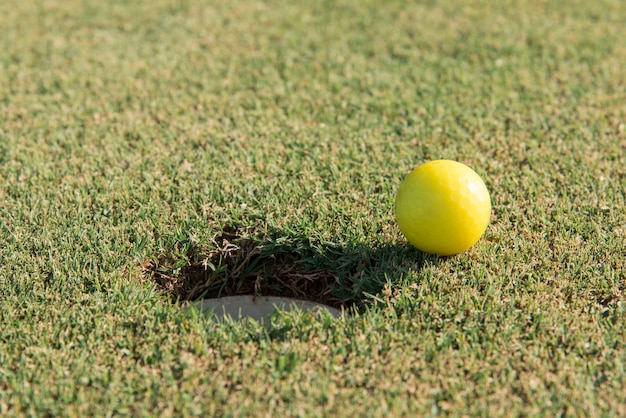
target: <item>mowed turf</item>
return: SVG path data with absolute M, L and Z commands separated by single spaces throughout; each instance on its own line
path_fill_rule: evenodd
M 626 301 L 626 7 L 622 1 L 314 1 L 25 1 L 0 1 L 0 415 L 6 416 L 211 416 L 422 416 L 427 415 L 626 416 Z M 493 210 L 490 227 L 476 246 L 456 257 L 434 257 L 409 248 L 394 222 L 393 204 L 399 182 L 416 164 L 439 158 L 458 160 L 478 171 L 491 191 Z M 246 241 L 265 256 L 236 280 L 253 280 L 287 269 L 334 283 L 328 300 L 351 307 L 355 316 L 344 320 L 292 313 L 275 316 L 266 328 L 254 322 L 216 322 L 174 302 L 176 284 L 202 265 L 226 284 L 238 258 Z M 238 239 L 233 259 L 214 257 L 226 230 Z M 276 293 L 281 277 L 261 278 Z

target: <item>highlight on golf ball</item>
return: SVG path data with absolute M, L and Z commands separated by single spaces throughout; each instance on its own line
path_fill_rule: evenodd
M 452 255 L 460 253 L 468 249 L 476 243 L 484 233 L 490 221 L 491 207 L 490 195 L 483 181 L 477 173 L 464 164 L 449 160 L 435 160 L 423 164 L 414 169 L 401 183 L 396 197 L 395 212 L 397 223 L 402 233 L 412 245 L 423 252 L 440 255 Z

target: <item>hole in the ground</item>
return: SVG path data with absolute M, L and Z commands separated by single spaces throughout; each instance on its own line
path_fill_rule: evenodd
M 427 256 L 406 247 L 391 246 L 375 249 L 363 246 L 347 247 L 330 243 L 313 244 L 304 237 L 290 238 L 276 234 L 260 238 L 241 234 L 236 229 L 228 228 L 214 237 L 208 251 L 190 247 L 184 265 L 178 267 L 180 260 L 166 255 L 144 263 L 143 273 L 172 296 L 174 300 L 185 301 L 239 295 L 282 296 L 321 303 L 337 308 L 359 305 L 364 295 L 378 293 L 389 277 L 401 277 L 410 269 L 419 268 Z

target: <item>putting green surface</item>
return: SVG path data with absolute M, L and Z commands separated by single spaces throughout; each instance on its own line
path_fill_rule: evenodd
M 622 1 L 355 1 L 108 1 L 0 1 L 0 398 L 1 416 L 212 416 L 298 416 L 559 415 L 626 416 L 626 309 L 623 295 L 626 285 L 626 7 Z M 476 170 L 492 195 L 490 227 L 474 247 L 454 257 L 429 256 L 410 247 L 394 220 L 394 202 L 400 182 L 417 164 L 436 159 L 458 160 Z M 183 308 L 175 300 L 243 291 L 311 299 L 353 309 L 350 319 L 292 313 L 274 316 L 265 327 L 251 322 L 220 322 Z

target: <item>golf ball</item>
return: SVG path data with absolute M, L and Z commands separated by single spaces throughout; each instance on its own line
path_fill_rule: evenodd
M 424 252 L 441 255 L 453 255 L 465 251 L 477 242 L 486 230 L 490 219 L 491 211 L 490 195 L 484 183 L 477 173 L 462 163 L 448 160 L 435 160 L 423 164 L 414 169 L 400 184 L 395 203 L 395 212 L 397 223 L 402 233 L 413 246 Z

